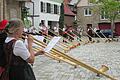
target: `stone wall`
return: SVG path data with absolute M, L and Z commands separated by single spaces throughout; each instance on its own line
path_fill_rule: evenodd
M 4 0 L 4 3 L 3 0 L 0 0 L 0 20 L 6 19 L 17 18 L 21 18 L 21 6 L 19 1 L 13 0 Z
M 3 0 L 0 0 L 0 22 L 3 18 Z
M 73 26 L 73 22 L 75 21 L 75 17 L 73 16 L 64 16 L 64 21 L 65 23 L 64 24 Z
M 97 14 L 93 14 L 93 13 L 92 11 L 92 16 L 84 16 L 84 8 L 88 8 L 86 7 L 81 7 L 77 8 L 77 18 L 78 24 L 82 29 L 86 30 L 87 24 L 92 24 L 93 27 L 99 26 L 97 24 L 99 21 L 99 15 Z
M 8 19 L 13 18 L 21 18 L 21 7 L 19 1 L 14 0 L 10 0 L 7 4 L 7 15 Z
M 0 3 L 0 22 L 2 17 L 1 14 L 2 13 L 1 6 L 1 0 Z

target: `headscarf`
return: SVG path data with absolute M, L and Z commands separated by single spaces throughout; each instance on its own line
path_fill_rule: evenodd
M 4 30 L 6 27 L 8 23 L 8 20 L 5 19 L 1 21 L 0 24 L 0 30 Z

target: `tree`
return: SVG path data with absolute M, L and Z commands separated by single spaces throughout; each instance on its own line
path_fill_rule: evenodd
M 59 25 L 60 28 L 59 33 L 63 32 L 60 30 L 64 28 L 64 5 L 65 4 L 61 3 L 60 12 Z
M 31 22 L 32 21 L 28 20 L 29 8 L 25 7 L 22 7 L 22 9 L 21 13 L 22 11 L 21 16 L 26 28 L 29 28 L 31 26 Z
M 100 13 L 100 15 L 102 15 L 106 16 L 111 23 L 112 37 L 112 41 L 113 39 L 113 34 L 115 26 L 115 20 L 119 18 L 120 18 L 120 1 L 118 0 L 95 0 L 97 1 L 93 0 L 92 0 L 93 2 L 94 3 L 98 5 Z

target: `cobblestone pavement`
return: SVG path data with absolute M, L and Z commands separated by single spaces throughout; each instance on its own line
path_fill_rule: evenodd
M 97 69 L 99 69 L 103 64 L 109 67 L 109 69 L 106 73 L 114 77 L 118 80 L 120 80 L 120 42 L 111 42 L 109 43 L 96 43 L 84 45 L 82 45 L 74 49 L 67 53 L 69 55 L 79 60 L 96 68 Z M 82 67 L 73 68 L 75 67 L 71 65 L 64 62 L 59 63 L 58 61 L 54 60 L 43 55 L 41 56 L 36 57 L 36 59 L 35 63 L 33 67 L 34 72 L 37 79 L 38 80 L 111 80 L 103 76 L 99 77 L 96 76 L 96 74 Z

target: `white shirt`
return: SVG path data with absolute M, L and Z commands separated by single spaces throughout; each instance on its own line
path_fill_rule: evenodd
M 65 31 L 65 28 L 63 28 L 63 31 Z
M 54 31 L 57 32 L 58 32 L 58 28 L 56 27 L 54 27 Z
M 13 50 L 13 54 L 17 56 L 20 56 L 23 60 L 27 60 L 30 56 L 30 54 L 27 48 L 23 42 L 22 40 L 17 40 L 15 43 Z M 9 37 L 7 37 L 5 41 L 5 43 L 7 43 L 14 39 L 15 38 Z
M 98 31 L 97 30 L 97 28 L 94 28 L 94 32 Z

